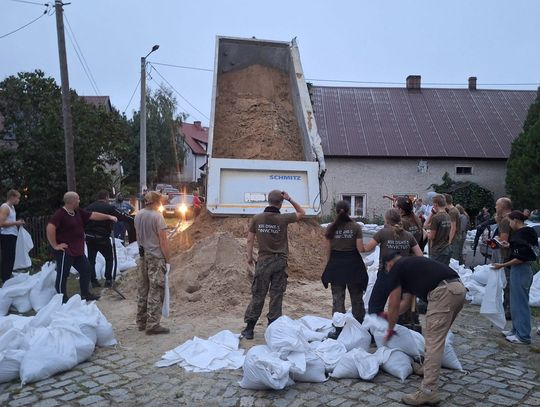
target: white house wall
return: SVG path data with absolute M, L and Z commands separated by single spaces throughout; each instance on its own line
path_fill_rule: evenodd
M 403 194 L 417 194 L 425 200 L 430 184 L 442 184 L 442 177 L 445 172 L 449 173 L 452 179 L 475 182 L 493 192 L 495 198 L 505 195 L 506 160 L 426 159 L 422 164 L 419 159 L 367 158 L 338 158 L 326 157 L 327 171 L 325 178 L 328 190 L 328 196 L 323 207 L 323 214 L 330 214 L 333 203 L 341 199 L 344 194 L 349 195 L 366 194 L 366 217 L 372 218 L 376 215 L 382 215 L 390 206 L 390 201 L 382 195 Z M 456 166 L 472 167 L 472 175 L 456 175 Z M 420 172 L 424 163 L 427 163 L 427 172 Z M 325 189 L 323 186 L 323 200 L 324 196 Z

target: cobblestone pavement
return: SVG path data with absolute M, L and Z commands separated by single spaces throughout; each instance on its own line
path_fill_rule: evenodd
M 418 376 L 411 376 L 404 383 L 382 372 L 371 382 L 356 380 L 331 380 L 318 384 L 298 383 L 283 391 L 253 391 L 241 389 L 238 384 L 243 371 L 221 371 L 203 374 L 189 373 L 176 366 L 158 369 L 153 366 L 154 360 L 139 360 L 133 357 L 129 349 L 119 348 L 97 349 L 92 358 L 71 371 L 23 387 L 17 382 L 0 385 L 0 406 L 110 406 L 114 405 L 125 406 L 137 405 L 162 406 L 340 406 L 366 405 L 390 407 L 400 405 L 399 401 L 403 393 L 416 389 L 420 382 Z M 518 406 L 540 406 L 540 386 L 539 382 L 540 358 L 539 337 L 535 335 L 532 347 L 508 344 L 489 323 L 478 315 L 478 307 L 467 305 L 454 326 L 456 351 L 467 373 L 443 370 L 441 381 L 441 394 L 444 406 Z

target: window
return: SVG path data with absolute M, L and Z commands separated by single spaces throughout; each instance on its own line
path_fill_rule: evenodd
M 471 175 L 472 173 L 472 166 L 456 166 L 456 174 L 459 175 Z
M 348 193 L 347 195 L 343 194 L 341 199 L 350 203 L 351 209 L 351 217 L 364 217 L 366 212 L 366 194 L 357 194 L 353 195 Z

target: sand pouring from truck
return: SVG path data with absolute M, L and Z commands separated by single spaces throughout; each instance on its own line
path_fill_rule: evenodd
M 296 40 L 286 42 L 226 37 L 217 37 L 208 150 L 207 209 L 215 216 L 253 215 L 262 211 L 267 205 L 267 192 L 275 189 L 283 190 L 294 196 L 309 216 L 319 215 L 321 206 L 321 183 L 326 170 L 320 137 L 318 133 L 308 89 L 303 72 Z M 283 205 L 282 213 L 295 211 L 290 205 Z

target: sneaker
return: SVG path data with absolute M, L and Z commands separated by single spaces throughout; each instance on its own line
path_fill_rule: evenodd
M 106 280 L 104 286 L 108 288 L 111 288 L 112 286 L 112 280 Z
M 412 365 L 414 374 L 415 374 L 422 377 L 424 376 L 424 370 L 423 365 L 419 364 L 421 363 L 413 362 Z
M 160 325 L 150 329 L 146 329 L 146 335 L 147 335 L 168 334 L 170 331 L 169 329 L 164 327 Z
M 98 280 L 94 280 L 92 281 L 91 282 L 92 288 L 97 288 L 101 287 L 101 285 Z
M 513 335 L 513 331 L 511 330 L 504 330 L 500 332 L 502 333 L 501 334 L 505 337 L 507 337 Z
M 81 298 L 87 301 L 96 301 L 100 299 L 100 295 L 94 294 L 95 293 L 90 293 L 85 296 Z
M 506 340 L 512 343 L 528 345 L 530 344 L 521 340 L 515 335 L 510 335 L 506 337 Z
M 434 391 L 428 392 L 422 390 L 418 390 L 417 392 L 411 394 L 407 394 L 402 396 L 402 401 L 404 404 L 416 406 L 427 405 L 437 405 L 441 401 L 438 393 Z

